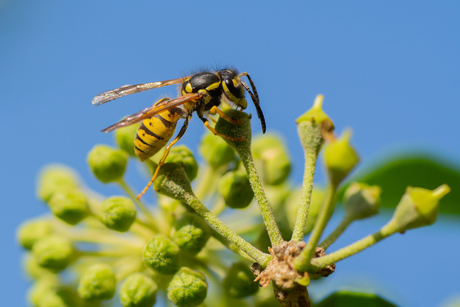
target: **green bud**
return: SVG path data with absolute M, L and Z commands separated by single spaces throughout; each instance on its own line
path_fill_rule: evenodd
M 324 152 L 324 159 L 325 163 L 331 183 L 337 186 L 348 174 L 355 166 L 359 162 L 359 158 L 356 152 L 353 148 L 349 143 L 351 135 L 350 131 L 346 131 L 343 136 L 339 139 L 333 140 L 329 142 L 325 145 Z
M 143 253 L 143 259 L 145 264 L 156 271 L 160 273 L 165 275 L 174 274 L 179 268 L 179 248 L 177 244 L 170 239 L 162 235 L 155 235 L 147 244 L 144 248 Z
M 290 159 L 286 148 L 281 138 L 274 134 L 265 134 L 255 138 L 252 146 L 252 150 L 254 158 L 262 162 L 262 180 L 269 185 L 277 185 L 283 183 L 287 178 L 291 169 Z
M 162 166 L 156 179 L 154 183 L 154 190 L 159 193 L 180 201 L 185 202 L 188 195 L 193 193 L 190 183 L 186 174 L 182 166 L 175 163 L 167 163 L 163 166 Z
M 194 255 L 198 254 L 202 249 L 205 245 L 210 237 L 211 233 L 208 225 L 202 218 L 195 214 L 191 213 L 185 212 L 183 216 L 176 221 L 174 228 L 175 228 L 175 232 L 173 236 L 173 239 L 181 249 L 186 251 Z
M 41 219 L 39 220 L 35 220 L 27 221 L 21 224 L 18 230 L 17 235 L 18 240 L 23 247 L 30 250 L 33 246 L 36 241 L 47 236 L 53 232 L 52 221 L 48 220 Z
M 47 202 L 56 191 L 66 191 L 73 190 L 78 188 L 78 180 L 75 172 L 68 168 L 64 166 L 58 165 L 51 165 L 42 170 L 39 176 L 37 192 L 38 197 L 43 201 Z
M 71 241 L 65 237 L 56 234 L 52 234 L 39 240 L 33 245 L 32 249 L 32 253 L 36 260 L 39 265 L 48 269 L 61 270 L 67 267 L 71 263 L 75 256 L 76 251 L 73 246 Z
M 353 219 L 361 219 L 369 217 L 374 215 L 378 213 L 380 205 L 380 200 L 381 188 L 378 186 L 370 186 L 364 183 L 352 183 L 347 189 L 344 196 L 345 207 L 346 213 L 353 217 Z
M 120 289 L 120 300 L 123 306 L 128 307 L 150 307 L 154 305 L 156 301 L 156 294 L 158 286 L 152 279 L 145 275 L 141 273 L 134 273 L 127 277 Z
M 107 199 L 102 203 L 101 207 L 101 211 L 100 220 L 107 228 L 115 230 L 121 232 L 127 232 L 135 220 L 137 212 L 134 204 L 132 200 L 126 197 L 120 196 L 114 196 Z
M 80 278 L 78 286 L 78 293 L 80 297 L 87 301 L 102 300 L 110 299 L 114 296 L 116 289 L 117 283 L 114 271 L 109 265 L 105 264 L 97 264 L 91 266 L 84 271 Z
M 46 296 L 50 291 L 54 291 L 59 285 L 59 278 L 55 275 L 48 275 L 43 278 L 41 278 L 36 282 L 33 285 L 28 292 L 28 300 L 31 305 L 37 307 L 44 296 Z
M 107 183 L 120 180 L 122 178 L 126 168 L 127 162 L 127 158 L 125 154 L 120 150 L 116 150 L 108 146 L 104 145 L 95 145 L 88 155 L 88 163 L 91 169 L 94 174 L 102 183 Z
M 242 298 L 250 296 L 255 294 L 259 290 L 259 286 L 257 282 L 254 282 L 255 277 L 249 267 L 245 263 L 241 262 L 237 262 L 232 265 L 229 270 L 223 282 L 223 287 L 225 291 L 229 296 L 237 298 Z
M 24 260 L 24 268 L 26 272 L 32 279 L 37 280 L 38 280 L 45 277 L 49 275 L 53 275 L 56 271 L 48 269 L 45 268 L 39 265 L 36 260 L 32 255 L 28 254 L 27 255 Z
M 115 130 L 115 136 L 116 144 L 117 142 L 119 148 L 133 157 L 138 157 L 135 153 L 134 146 L 134 140 L 136 136 L 138 127 L 140 125 L 136 124 L 133 124 L 135 125 L 132 125 L 121 128 Z
M 72 288 L 67 286 L 60 286 L 53 290 L 47 291 L 42 297 L 39 302 L 38 307 L 77 307 L 82 306 L 82 302 L 76 291 Z
M 220 178 L 218 185 L 218 190 L 224 199 L 227 206 L 236 209 L 242 209 L 247 207 L 251 203 L 254 196 L 254 193 L 252 189 L 248 178 L 246 173 L 240 169 L 236 171 L 232 171 L 227 173 Z
M 238 151 L 242 148 L 250 148 L 250 145 L 252 137 L 252 133 L 251 126 L 250 122 L 251 116 L 243 112 L 231 109 L 229 109 L 224 111 L 226 115 L 233 119 L 240 120 L 243 124 L 234 124 L 227 121 L 220 117 L 217 122 L 215 128 L 218 133 L 237 139 L 235 140 L 224 139 L 224 141 L 234 149 Z M 242 137 L 245 140 L 241 140 Z
M 185 267 L 182 267 L 174 276 L 170 282 L 167 289 L 168 299 L 178 306 L 180 307 L 184 306 L 191 307 L 200 305 L 205 299 L 207 295 L 207 282 L 203 274 Z
M 235 153 L 233 149 L 221 138 L 216 136 L 209 132 L 202 138 L 201 143 L 199 149 L 200 153 L 203 157 L 210 165 L 213 169 L 217 169 L 229 163 L 234 159 Z
M 196 178 L 198 171 L 198 165 L 195 159 L 191 150 L 184 145 L 177 145 L 179 146 L 172 147 L 168 156 L 165 162 L 168 163 L 178 163 L 182 165 L 186 173 L 189 180 L 190 181 Z
M 326 131 L 331 131 L 335 128 L 332 122 L 325 112 L 322 109 L 322 105 L 324 97 L 324 96 L 320 94 L 316 96 L 316 97 L 312 108 L 302 115 L 296 120 L 297 124 L 300 124 L 301 122 L 306 121 L 321 124 L 324 126 L 326 125 L 327 127 Z
M 317 188 L 313 188 L 312 193 L 308 214 L 307 221 L 305 229 L 305 233 L 308 233 L 312 230 L 320 209 L 325 193 L 323 189 Z M 292 228 L 294 227 L 300 202 L 301 196 L 301 189 L 299 188 L 294 191 L 288 198 L 286 201 L 287 219 L 288 217 L 289 224 Z
M 56 217 L 71 225 L 75 225 L 85 218 L 89 213 L 88 203 L 87 199 L 85 195 L 79 191 L 75 190 L 71 191 L 61 191 L 54 193 L 48 203 L 51 210 Z
M 414 228 L 421 227 L 433 224 L 437 217 L 439 202 L 446 194 L 450 192 L 450 188 L 445 184 L 434 190 L 430 190 L 419 188 L 408 187 L 400 202 L 397 206 L 392 219 L 392 222 L 398 224 L 399 231 L 403 231 Z

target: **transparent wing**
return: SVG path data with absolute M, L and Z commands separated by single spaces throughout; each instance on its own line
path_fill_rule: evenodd
M 182 83 L 187 77 L 163 81 L 147 83 L 134 85 L 126 85 L 116 89 L 104 92 L 100 94 L 93 98 L 92 104 L 97 106 L 121 97 L 128 95 L 145 91 L 165 86 Z
M 113 125 L 110 126 L 102 130 L 101 131 L 106 133 L 122 127 L 128 126 L 141 121 L 147 118 L 149 118 L 161 112 L 172 109 L 188 102 L 192 102 L 201 99 L 203 95 L 195 93 L 191 93 L 171 100 L 164 100 L 150 107 L 144 109 L 134 114 L 129 116 Z

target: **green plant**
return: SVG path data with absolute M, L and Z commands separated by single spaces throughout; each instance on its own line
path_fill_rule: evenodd
M 154 188 L 158 195 L 158 206 L 151 207 L 138 200 L 123 178 L 128 158 L 134 156 L 127 140 L 132 139 L 137 131 L 131 127 L 120 129 L 116 135 L 120 150 L 103 145 L 96 145 L 87 156 L 91 170 L 101 182 L 117 184 L 128 196 L 101 197 L 83 185 L 73 171 L 63 167 L 48 167 L 40 177 L 37 194 L 50 208 L 54 216 L 25 222 L 18 231 L 19 241 L 27 251 L 26 270 L 35 281 L 29 296 L 33 306 L 99 306 L 106 303 L 115 303 L 116 287 L 120 284 L 118 300 L 124 306 L 154 306 L 159 291 L 178 306 L 198 306 L 204 302 L 210 306 L 269 306 L 275 304 L 286 306 L 311 306 L 307 288 L 312 280 L 323 278 L 333 273 L 337 262 L 355 254 L 393 234 L 435 223 L 439 200 L 451 190 L 445 183 L 433 190 L 407 187 L 390 221 L 378 231 L 332 253 L 325 252 L 352 222 L 378 214 L 381 201 L 381 187 L 364 183 L 343 183 L 359 161 L 358 155 L 351 145 L 349 131 L 338 139 L 333 135 L 334 125 L 322 109 L 322 96 L 318 95 L 312 108 L 297 120 L 298 132 L 305 154 L 305 169 L 302 187 L 297 193 L 287 180 L 291 168 L 289 156 L 281 138 L 275 135 L 260 136 L 252 142 L 250 116 L 238 111 L 226 110 L 227 115 L 241 120 L 244 124 L 236 125 L 224 120 L 217 121 L 215 130 L 234 139 L 244 136 L 244 141 L 224 140 L 209 134 L 204 137 L 199 148 L 204 160 L 193 188 L 191 183 L 197 175 L 199 167 L 191 151 L 184 146 L 177 146 L 170 154 L 154 183 Z M 380 306 L 394 306 L 380 297 L 361 293 L 336 292 L 316 306 L 354 306 L 361 304 Z M 320 239 L 338 200 L 344 200 L 345 215 L 342 222 L 324 240 Z M 328 181 L 326 189 L 312 187 L 318 156 L 323 149 Z M 273 286 L 274 295 L 267 295 L 266 290 L 259 290 L 255 281 L 263 287 Z M 154 159 L 144 164 L 155 169 Z M 214 291 L 208 294 L 208 284 L 212 284 Z M 308 240 L 302 241 L 308 232 Z

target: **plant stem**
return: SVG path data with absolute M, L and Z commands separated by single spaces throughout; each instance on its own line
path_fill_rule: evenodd
M 300 271 L 307 271 L 310 265 L 310 262 L 314 255 L 316 250 L 317 245 L 322 234 L 332 213 L 335 206 L 335 196 L 337 187 L 331 183 L 327 186 L 325 197 L 313 229 L 306 246 L 302 251 L 300 255 L 295 259 L 293 263 L 295 268 Z
M 144 215 L 145 215 L 149 222 L 149 227 L 155 232 L 159 232 L 158 228 L 157 228 L 155 220 L 148 208 L 141 202 L 137 199 L 136 195 L 133 192 L 131 188 L 127 185 L 123 179 L 120 179 L 118 182 L 119 184 L 128 196 L 133 200 Z
M 322 257 L 311 259 L 311 270 L 317 271 L 331 264 L 335 263 L 339 261 L 355 254 L 371 246 L 385 238 L 399 231 L 399 226 L 395 222 L 390 221 L 377 232 L 371 235 L 369 235 L 360 240 L 345 247 L 337 251 Z
M 320 247 L 326 250 L 330 245 L 336 241 L 336 240 L 344 231 L 354 220 L 353 216 L 349 215 L 346 214 L 340 223 L 332 233 L 317 246 Z
M 304 150 L 305 158 L 305 167 L 300 204 L 298 209 L 294 228 L 292 238 L 293 241 L 300 242 L 304 238 L 307 221 L 313 186 L 313 182 L 317 159 L 320 149 L 324 141 L 321 131 L 321 125 L 313 123 L 309 121 L 303 121 L 298 124 L 298 133 Z

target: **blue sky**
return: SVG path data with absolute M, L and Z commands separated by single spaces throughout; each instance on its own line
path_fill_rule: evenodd
M 15 230 L 21 221 L 45 213 L 46 209 L 35 197 L 35 180 L 39 169 L 47 163 L 60 162 L 75 168 L 90 187 L 107 195 L 119 193 L 115 187 L 102 185 L 92 177 L 86 164 L 86 153 L 97 143 L 113 143 L 113 136 L 98 132 L 126 115 L 139 111 L 161 97 L 175 95 L 175 86 L 127 97 L 95 108 L 90 100 L 98 93 L 123 85 L 172 79 L 202 67 L 220 67 L 231 65 L 250 73 L 257 86 L 269 131 L 276 131 L 284 136 L 295 164 L 292 180 L 298 184 L 302 177 L 303 155 L 297 137 L 294 120 L 309 108 L 318 92 L 325 95 L 323 108 L 334 121 L 338 132 L 349 126 L 353 131 L 353 142 L 365 163 L 397 151 L 412 149 L 435 152 L 445 159 L 460 165 L 460 18 L 460 1 L 327 1 L 315 2 L 235 1 L 229 2 L 207 1 L 84 1 L 32 0 L 0 1 L 0 97 L 2 148 L 0 188 L 4 197 L 0 237 L 4 250 L 0 257 L 8 274 L 0 280 L 3 304 L 22 306 L 28 283 L 20 272 L 20 250 L 14 239 Z M 460 294 L 455 254 L 460 252 L 453 242 L 460 236 L 459 222 L 443 216 L 437 225 L 388 239 L 360 255 L 339 263 L 336 274 L 328 278 L 331 287 L 317 288 L 317 297 L 340 287 L 366 285 L 399 304 L 407 306 L 438 306 L 447 299 Z M 385 222 L 384 216 L 353 227 L 339 244 L 345 244 L 373 232 Z M 194 117 L 182 142 L 194 149 L 204 130 L 198 118 Z M 145 185 L 145 178 L 136 174 L 134 166 L 128 175 L 130 182 L 139 189 Z M 449 264 L 444 268 L 430 266 L 436 262 Z M 259 123 L 253 123 L 255 133 L 260 133 Z M 321 172 L 316 180 L 323 181 Z M 251 105 L 248 111 L 256 114 Z

